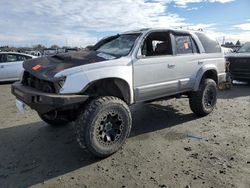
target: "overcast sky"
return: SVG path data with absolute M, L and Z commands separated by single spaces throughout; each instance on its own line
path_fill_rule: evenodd
M 49 46 L 53 44 L 77 46 L 85 46 L 93 43 L 105 36 L 128 30 L 149 27 L 170 27 L 175 28 L 181 26 L 187 28 L 203 28 L 204 30 L 213 34 L 221 41 L 223 36 L 228 40 L 233 40 L 250 41 L 250 0 L 75 0 L 73 1 L 67 0 L 0 0 L 0 23 L 1 27 L 0 36 L 0 45 L 29 46 L 40 43 Z

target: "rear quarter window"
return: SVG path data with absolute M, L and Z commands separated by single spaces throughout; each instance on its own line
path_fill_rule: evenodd
M 204 48 L 206 53 L 221 53 L 221 48 L 219 43 L 215 40 L 207 36 L 203 33 L 196 33 L 197 36 L 202 44 Z
M 32 58 L 30 56 L 20 55 L 18 57 L 18 61 L 24 61 Z

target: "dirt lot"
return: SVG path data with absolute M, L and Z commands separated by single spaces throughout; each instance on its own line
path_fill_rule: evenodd
M 10 95 L 10 84 L 0 85 L 0 187 L 81 187 L 165 187 L 195 188 L 208 187 L 229 187 L 250 188 L 250 87 L 246 85 L 235 85 L 232 90 L 220 92 L 217 108 L 211 115 L 200 119 L 193 115 L 189 108 L 187 99 L 176 99 L 148 104 L 143 104 L 131 107 L 133 114 L 133 130 L 123 149 L 109 158 L 101 160 L 91 156 L 85 151 L 80 149 L 74 138 L 74 127 L 70 125 L 59 128 L 53 128 L 40 121 L 35 112 L 30 110 L 23 115 L 17 112 L 14 102 L 14 97 Z

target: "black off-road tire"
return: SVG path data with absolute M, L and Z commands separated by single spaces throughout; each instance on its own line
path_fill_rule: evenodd
M 191 110 L 198 116 L 201 117 L 205 116 L 211 113 L 214 109 L 216 105 L 217 99 L 217 85 L 215 81 L 211 79 L 204 79 L 201 83 L 198 91 L 192 93 L 189 97 L 189 102 Z
M 121 148 L 130 133 L 132 122 L 131 113 L 128 106 L 125 102 L 118 98 L 110 96 L 106 96 L 104 97 L 100 97 L 89 102 L 80 114 L 75 123 L 77 141 L 82 148 L 86 148 L 89 152 L 98 157 L 102 158 L 111 155 Z
M 59 115 L 60 112 L 54 111 L 50 112 L 47 113 L 43 114 L 42 114 L 38 112 L 39 117 L 45 122 L 48 124 L 52 126 L 62 126 L 67 124 L 71 122 L 67 117 L 66 115 L 62 115 L 62 114 Z

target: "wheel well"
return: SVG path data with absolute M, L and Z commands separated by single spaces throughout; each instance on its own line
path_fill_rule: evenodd
M 218 84 L 218 76 L 216 70 L 210 70 L 206 71 L 203 75 L 202 80 L 209 78 L 212 79 Z
M 108 79 L 103 79 L 92 82 L 87 88 L 84 92 L 84 94 L 90 95 L 91 97 L 106 96 L 112 96 L 120 98 L 128 104 L 130 104 L 130 90 L 129 86 L 127 82 L 121 79 L 117 78 L 106 78 Z

